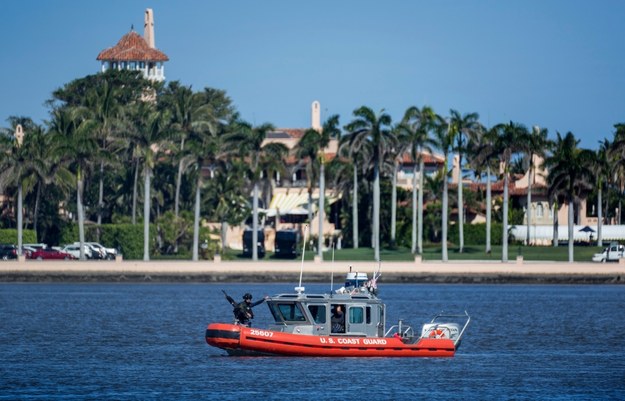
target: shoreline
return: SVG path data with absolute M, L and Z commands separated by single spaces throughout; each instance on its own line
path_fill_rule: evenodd
M 55 282 L 165 283 L 270 282 L 298 282 L 302 263 L 297 261 L 197 261 L 36 261 L 0 261 L 0 283 Z M 586 263 L 513 261 L 506 263 L 487 261 L 454 261 L 445 263 L 438 261 L 386 262 L 381 265 L 382 281 L 386 283 L 525 284 L 625 284 L 625 263 Z M 333 275 L 335 281 L 340 282 L 351 266 L 353 271 L 367 272 L 371 276 L 378 266 L 370 262 L 311 262 L 303 262 L 303 277 L 307 283 L 327 283 Z

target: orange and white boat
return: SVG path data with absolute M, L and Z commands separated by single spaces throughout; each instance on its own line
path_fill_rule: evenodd
M 334 292 L 323 294 L 307 294 L 302 286 L 296 288 L 296 293 L 282 294 L 267 298 L 267 303 L 275 322 L 266 329 L 249 327 L 235 323 L 210 323 L 206 330 L 206 341 L 209 345 L 221 348 L 231 355 L 266 355 L 342 357 L 449 357 L 454 356 L 470 320 L 469 314 L 438 314 L 417 333 L 408 325 L 401 321 L 387 329 L 385 324 L 386 306 L 377 295 L 376 276 L 370 281 L 365 273 L 350 273 L 343 288 Z M 342 310 L 342 314 L 335 311 Z

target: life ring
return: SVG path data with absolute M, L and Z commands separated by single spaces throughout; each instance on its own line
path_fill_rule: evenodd
M 444 332 L 444 330 L 435 328 L 430 331 L 429 338 L 443 338 Z

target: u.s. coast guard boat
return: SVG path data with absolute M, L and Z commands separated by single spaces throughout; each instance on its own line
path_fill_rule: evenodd
M 339 290 L 324 294 L 307 294 L 301 284 L 293 294 L 281 294 L 266 298 L 274 322 L 266 330 L 238 324 L 210 323 L 206 330 L 206 341 L 209 345 L 221 348 L 231 355 L 339 356 L 344 357 L 450 357 L 454 355 L 470 320 L 469 314 L 438 314 L 430 322 L 423 324 L 419 333 L 401 321 L 387 329 L 385 321 L 386 306 L 378 296 L 377 284 L 378 272 L 370 281 L 365 273 L 349 272 L 344 286 Z

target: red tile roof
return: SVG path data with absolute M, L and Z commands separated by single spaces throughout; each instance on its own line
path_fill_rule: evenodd
M 131 31 L 123 36 L 115 46 L 104 50 L 97 56 L 97 60 L 112 61 L 168 61 L 169 59 L 164 53 L 154 48 L 150 48 L 142 36 L 135 31 Z

